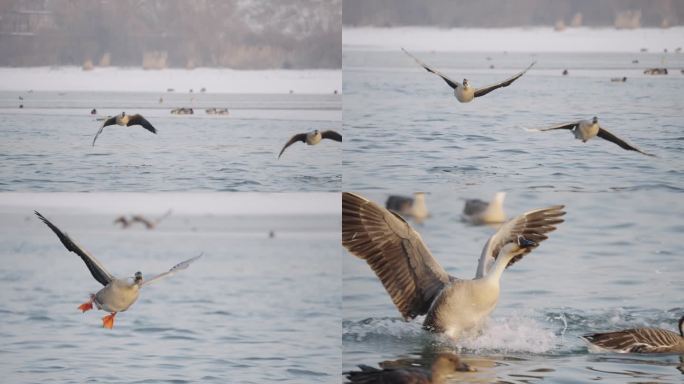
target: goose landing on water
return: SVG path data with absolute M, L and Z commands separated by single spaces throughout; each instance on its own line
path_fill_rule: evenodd
M 684 353 L 684 316 L 682 316 L 678 323 L 679 334 L 667 330 L 656 328 L 637 328 L 613 332 L 589 334 L 580 337 L 600 349 L 621 353 Z
M 284 146 L 281 150 L 279 154 L 278 159 L 280 158 L 285 150 L 286 149 L 293 144 L 300 141 L 305 143 L 309 145 L 315 145 L 319 143 L 324 139 L 330 139 L 338 142 L 342 142 L 342 135 L 332 130 L 328 130 L 322 132 L 318 130 L 313 131 L 308 133 L 300 133 L 293 136 L 291 138 Z
M 166 272 L 160 274 L 148 280 L 143 280 L 142 272 L 136 272 L 132 279 L 118 279 L 108 272 L 97 259 L 82 248 L 65 233 L 36 211 L 35 213 L 58 237 L 66 249 L 77 254 L 85 263 L 94 278 L 105 287 L 91 295 L 89 300 L 78 307 L 83 313 L 93 308 L 93 303 L 100 309 L 111 313 L 102 319 L 104 328 L 113 329 L 115 315 L 119 312 L 124 312 L 137 300 L 140 288 L 160 278 L 171 275 L 178 271 L 186 269 L 190 264 L 202 256 L 200 255 L 179 263 Z
M 440 77 L 454 90 L 454 94 L 458 101 L 464 103 L 472 101 L 473 98 L 483 96 L 499 88 L 506 87 L 525 74 L 536 62 L 532 63 L 524 70 L 504 81 L 482 88 L 474 88 L 470 86 L 467 79 L 464 79 L 462 84 L 457 81 L 452 80 L 445 75 L 434 69 L 433 69 L 402 48 L 402 51 L 412 58 L 422 67 L 428 71 Z
M 103 132 L 104 128 L 111 125 L 130 126 L 139 125 L 151 132 L 155 134 L 157 133 L 156 129 L 144 118 L 140 114 L 130 115 L 126 115 L 124 111 L 120 115 L 114 116 L 107 119 L 103 124 L 95 136 L 92 144 L 94 147 L 95 142 L 99 135 Z
M 358 195 L 344 192 L 342 198 L 342 244 L 354 255 L 366 261 L 378 277 L 405 320 L 412 319 L 419 315 L 427 315 L 423 325 L 425 329 L 435 332 L 442 332 L 456 339 L 463 333 L 477 330 L 483 321 L 494 310 L 499 298 L 499 283 L 503 271 L 535 248 L 547 238 L 546 234 L 556 229 L 555 225 L 562 223 L 563 206 L 556 206 L 527 212 L 502 225 L 486 242 L 479 261 L 476 276 L 473 280 L 463 280 L 449 275 L 433 257 L 419 234 L 399 216 Z
M 597 136 L 614 143 L 626 150 L 635 151 L 648 156 L 656 156 L 645 152 L 631 145 L 625 141 L 619 138 L 600 126 L 598 122 L 598 118 L 595 115 L 591 121 L 584 120 L 568 123 L 559 124 L 551 127 L 540 129 L 526 129 L 529 131 L 546 131 L 562 129 L 570 130 L 574 135 L 576 139 L 586 142 L 590 139 Z

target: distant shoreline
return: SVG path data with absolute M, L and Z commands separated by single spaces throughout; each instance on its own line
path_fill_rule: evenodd
M 531 27 L 487 29 L 475 28 L 398 27 L 394 28 L 360 27 L 343 27 L 343 50 L 393 50 L 402 47 L 415 51 L 468 52 L 513 52 L 528 53 L 551 52 L 610 52 L 637 53 L 644 49 L 652 53 L 663 53 L 664 49 L 673 54 L 675 49 L 683 46 L 684 27 L 680 26 L 665 29 L 655 28 L 625 29 L 580 27 L 576 28 L 568 28 L 562 31 L 554 31 L 552 27 Z
M 210 68 L 148 70 L 132 67 L 103 67 L 85 71 L 76 66 L 52 67 L 0 67 L 0 91 L 99 91 L 122 92 L 156 92 L 163 93 L 170 89 L 177 93 L 189 93 L 190 89 L 199 94 L 204 87 L 208 93 L 277 94 L 287 93 L 304 94 L 332 94 L 335 90 L 342 92 L 342 71 L 318 69 L 308 70 L 241 70 Z

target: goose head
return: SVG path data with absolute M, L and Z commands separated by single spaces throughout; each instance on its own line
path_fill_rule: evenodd
M 594 124 L 597 124 L 598 123 L 598 119 L 595 115 L 592 120 L 593 125 Z
M 143 277 L 141 272 L 139 271 L 135 273 L 134 278 L 134 283 L 138 285 L 141 285 L 143 281 Z
M 464 78 L 463 81 L 463 86 L 464 88 L 468 88 L 469 87 L 468 80 Z
M 679 321 L 678 323 L 679 333 L 680 331 L 680 336 L 684 337 L 684 316 L 682 316 Z

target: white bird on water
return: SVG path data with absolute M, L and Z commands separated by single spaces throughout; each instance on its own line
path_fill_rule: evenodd
M 185 269 L 202 255 L 197 256 L 177 264 L 168 271 L 155 276 L 150 279 L 144 280 L 141 272 L 136 272 L 133 278 L 118 279 L 108 272 L 100 262 L 93 256 L 82 248 L 65 233 L 36 211 L 35 213 L 58 237 L 66 249 L 77 254 L 85 263 L 94 278 L 105 287 L 91 295 L 89 300 L 78 307 L 83 313 L 92 309 L 94 304 L 100 309 L 111 313 L 102 318 L 104 328 L 112 329 L 114 325 L 114 318 L 117 313 L 126 311 L 138 298 L 140 289 L 150 283 L 163 277 L 168 276 Z
M 412 58 L 421 66 L 428 71 L 442 78 L 453 90 L 454 94 L 458 101 L 464 103 L 472 101 L 476 97 L 484 96 L 496 89 L 509 86 L 511 84 L 526 73 L 536 62 L 534 62 L 521 72 L 505 80 L 495 84 L 481 88 L 475 88 L 470 85 L 467 79 L 463 79 L 463 84 L 451 79 L 445 75 L 424 63 L 403 48 L 402 51 Z
M 591 121 L 587 120 L 581 120 L 568 123 L 564 123 L 541 129 L 525 129 L 528 131 L 546 131 L 563 129 L 570 130 L 577 139 L 585 143 L 590 139 L 597 136 L 606 140 L 614 143 L 626 150 L 635 151 L 648 156 L 656 156 L 652 154 L 644 152 L 636 147 L 626 142 L 600 126 L 598 122 L 598 118 L 594 116 Z
M 156 130 L 151 124 L 151 123 L 144 118 L 139 114 L 131 115 L 126 115 L 124 111 L 121 114 L 108 118 L 103 124 L 95 136 L 92 144 L 94 147 L 95 142 L 98 137 L 103 131 L 105 127 L 112 125 L 128 126 L 139 125 L 152 133 L 156 134 Z
M 449 275 L 434 258 L 418 233 L 399 216 L 358 195 L 344 192 L 342 198 L 342 244 L 354 255 L 366 261 L 378 277 L 405 320 L 412 319 L 420 315 L 427 315 L 423 324 L 425 329 L 446 334 L 454 338 L 479 329 L 482 323 L 494 309 L 499 299 L 500 279 L 504 270 L 530 252 L 547 238 L 546 234 L 556 229 L 556 225 L 563 222 L 562 217 L 565 213 L 562 205 L 529 211 L 504 224 L 486 242 L 479 261 L 475 278 L 471 280 L 460 279 Z
M 478 199 L 470 199 L 466 200 L 462 216 L 463 220 L 475 225 L 486 224 L 495 224 L 502 223 L 506 220 L 506 216 L 503 205 L 506 194 L 505 192 L 498 192 L 490 202 L 488 202 Z

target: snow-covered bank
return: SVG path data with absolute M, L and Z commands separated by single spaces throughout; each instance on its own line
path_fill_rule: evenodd
M 29 215 L 33 210 L 50 209 L 54 212 L 71 212 L 75 210 L 112 214 L 124 212 L 133 212 L 150 214 L 164 212 L 171 208 L 177 214 L 185 214 L 202 215 L 206 214 L 223 215 L 280 215 L 295 214 L 300 215 L 339 214 L 341 207 L 339 193 L 157 193 L 21 193 L 9 192 L 0 195 L 0 210 L 7 212 L 25 212 Z
M 197 93 L 203 88 L 212 93 L 253 93 L 264 94 L 279 93 L 328 94 L 336 90 L 341 91 L 342 76 L 340 70 L 279 70 L 245 71 L 227 69 L 199 68 L 191 70 L 180 69 L 146 70 L 135 68 L 96 68 L 91 71 L 84 71 L 78 67 L 47 67 L 13 68 L 2 67 L 0 71 L 0 90 L 13 91 L 37 90 L 44 91 L 101 91 L 124 92 L 166 92 L 168 88 L 176 91 L 186 93 L 191 89 Z
M 666 29 L 649 29 L 619 30 L 614 29 L 570 28 L 560 32 L 554 31 L 551 27 L 488 29 L 444 29 L 420 27 L 400 27 L 398 28 L 344 28 L 343 33 L 343 41 L 344 49 L 394 50 L 400 47 L 415 51 L 497 52 L 505 51 L 515 52 L 638 52 L 643 48 L 657 53 L 667 49 L 671 53 L 678 47 L 684 46 L 684 27 L 677 27 Z

